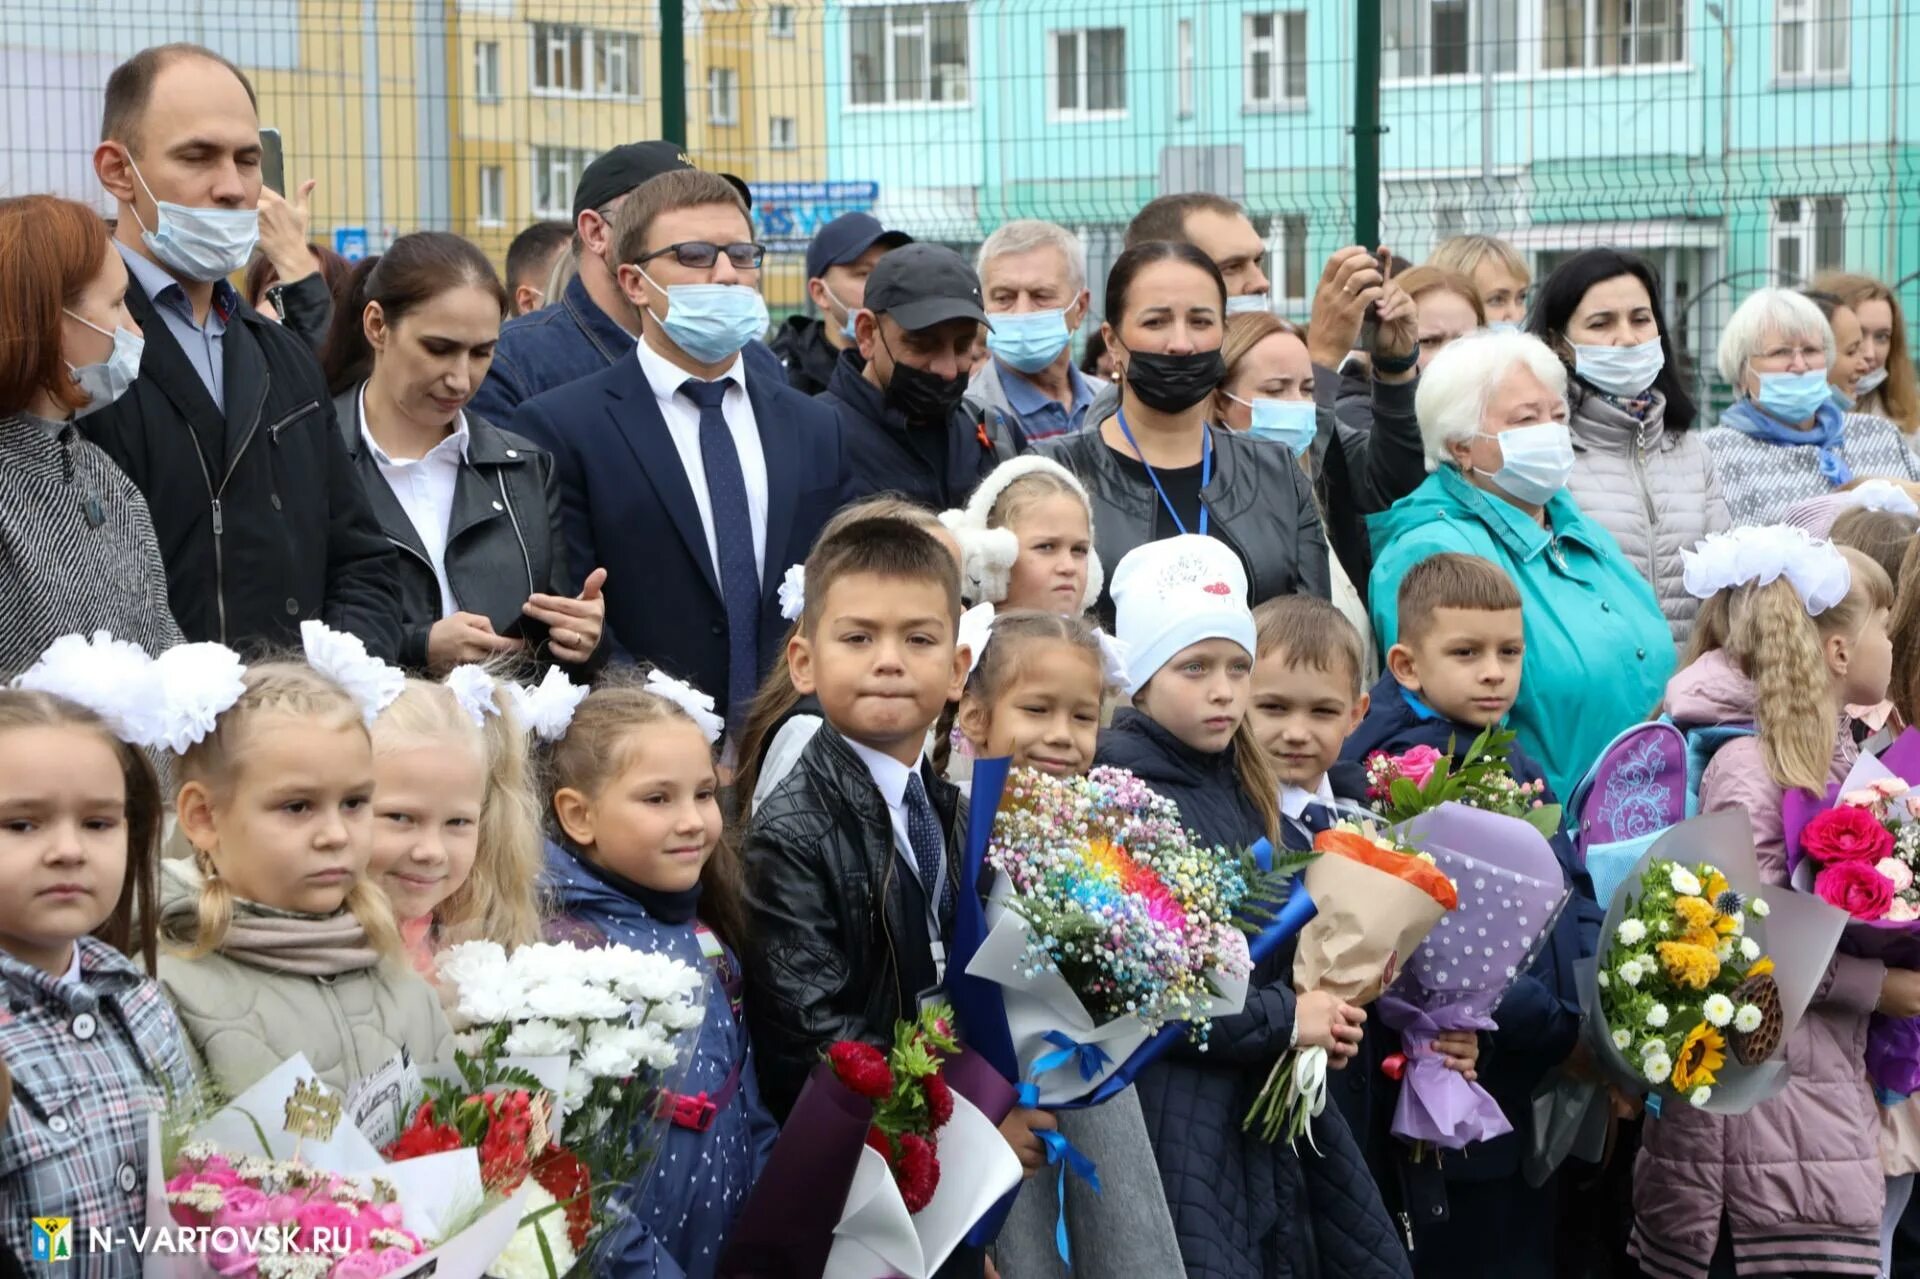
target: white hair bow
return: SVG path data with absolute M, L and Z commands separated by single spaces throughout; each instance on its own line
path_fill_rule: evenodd
M 556 742 L 566 735 L 575 711 L 590 691 L 586 686 L 575 684 L 558 666 L 549 668 L 537 687 L 508 682 L 506 689 L 518 720 L 540 740 L 549 743 Z
M 1862 482 L 1849 495 L 1854 507 L 1920 519 L 1920 505 L 1906 488 L 1892 481 L 1879 479 Z
M 1102 629 L 1096 629 L 1095 634 L 1100 646 L 1104 680 L 1109 689 L 1127 690 L 1129 686 L 1126 664 L 1128 649 L 1126 643 Z
M 991 636 L 996 614 L 995 606 L 989 602 L 982 602 L 966 610 L 960 617 L 957 630 L 957 643 L 969 650 L 969 676 L 978 668 Z
M 32 667 L 12 681 L 15 687 L 64 697 L 98 714 L 117 738 L 138 747 L 183 752 L 211 732 L 220 714 L 231 708 L 245 692 L 244 665 L 233 651 L 213 642 L 179 645 L 155 660 L 135 645 L 98 630 L 90 639 L 74 633 L 58 638 Z
M 782 617 L 789 622 L 798 621 L 803 614 L 805 601 L 805 564 L 796 564 L 789 567 L 778 589 L 778 600 Z
M 476 664 L 463 664 L 453 668 L 443 681 L 462 709 L 473 719 L 476 726 L 484 728 L 487 716 L 500 714 L 500 709 L 495 699 L 496 681 L 484 667 Z
M 644 686 L 646 690 L 675 704 L 689 716 L 701 730 L 710 744 L 718 742 L 724 731 L 725 723 L 714 711 L 715 702 L 712 696 L 701 692 L 689 683 L 667 675 L 657 668 L 649 671 Z
M 1766 585 L 1784 576 L 1799 596 L 1809 616 L 1817 616 L 1844 600 L 1851 586 L 1851 569 L 1843 554 L 1831 542 L 1815 539 L 1803 529 L 1782 525 L 1739 528 L 1707 537 L 1695 549 L 1683 550 L 1683 582 L 1689 594 L 1705 600 L 1724 590 L 1749 584 Z
M 318 620 L 303 621 L 300 630 L 305 657 L 309 665 L 341 686 L 358 705 L 364 721 L 369 728 L 378 717 L 403 691 L 406 677 L 402 671 L 369 654 L 363 641 L 355 635 L 334 630 Z

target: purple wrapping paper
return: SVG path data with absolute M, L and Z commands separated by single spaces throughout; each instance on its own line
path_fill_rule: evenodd
M 1876 1013 L 1871 1017 L 1865 1058 L 1869 1075 L 1884 1103 L 1891 1097 L 1903 1098 L 1920 1092 L 1920 1018 L 1892 1018 Z
M 1544 836 L 1521 820 L 1449 803 L 1404 823 L 1399 833 L 1429 854 L 1458 887 L 1459 905 L 1442 919 L 1407 961 L 1398 981 L 1379 1000 L 1381 1021 L 1401 1033 L 1408 1063 L 1391 1131 L 1403 1138 L 1454 1150 L 1513 1131 L 1492 1095 L 1449 1068 L 1431 1051 L 1432 1038 L 1445 1031 L 1497 1029 L 1490 1013 L 1529 964 L 1567 897 L 1559 864 Z
M 825 1267 L 873 1116 L 873 1103 L 841 1084 L 825 1060 L 813 1069 L 760 1175 L 733 1224 L 715 1279 L 817 1279 Z M 942 1071 L 950 1086 L 997 1124 L 1013 1109 L 1016 1092 L 979 1053 L 965 1050 L 946 1061 Z

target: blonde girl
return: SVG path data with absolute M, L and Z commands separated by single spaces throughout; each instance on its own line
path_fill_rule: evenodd
M 11 1100 L 0 1101 L 0 1201 L 11 1206 L 0 1228 L 6 1251 L 18 1260 L 30 1256 L 32 1217 L 64 1216 L 83 1228 L 111 1228 L 122 1240 L 145 1224 L 147 1119 L 172 1096 L 190 1094 L 193 1078 L 182 1030 L 156 983 L 134 961 L 154 957 L 153 895 L 162 807 L 159 785 L 144 753 L 118 740 L 99 714 L 48 692 L 0 689 L 0 976 L 7 1015 L 0 1019 L 0 1077 L 12 1073 Z M 132 1248 L 88 1257 L 85 1274 L 131 1279 L 142 1271 Z
M 540 917 L 537 889 L 544 858 L 540 806 L 533 785 L 525 733 L 506 691 L 480 666 L 455 667 L 444 684 L 411 679 L 371 729 L 375 775 L 370 873 L 393 905 L 409 961 L 421 975 L 433 978 L 433 956 L 443 946 L 469 940 L 492 940 L 510 949 L 539 939 Z
M 159 976 L 209 1077 L 229 1094 L 243 1090 L 295 1053 L 303 1053 L 324 1082 L 343 1091 L 405 1054 L 425 1064 L 448 1054 L 449 1029 L 433 990 L 406 966 L 391 905 L 371 875 L 374 769 L 367 723 L 377 709 L 307 663 L 277 660 L 247 668 L 236 700 L 217 716 L 210 733 L 186 749 L 179 762 L 178 823 L 193 856 L 163 865 Z M 378 672 L 361 671 L 356 686 L 383 683 Z
M 722 1253 L 728 1229 L 770 1150 L 777 1129 L 760 1100 L 741 1001 L 741 977 L 735 947 L 741 940 L 742 899 L 740 858 L 723 831 L 713 750 L 722 726 L 693 688 L 655 672 L 646 683 L 602 686 L 586 697 L 551 754 L 551 812 L 559 840 L 547 860 L 556 914 L 548 935 L 585 945 L 616 944 L 670 956 L 708 970 L 707 1005 L 693 1057 L 677 1093 L 664 1097 L 665 1149 L 603 1255 L 606 1273 L 679 1275 L 709 1279 Z
M 1080 480 L 1058 463 L 1030 453 L 1001 464 L 981 482 L 964 509 L 946 511 L 939 519 L 961 541 L 963 595 L 968 604 L 992 603 L 999 607 L 1034 609 L 1066 615 L 1086 614 L 1100 597 L 1104 574 L 1094 545 L 1090 500 Z
M 733 782 L 734 789 L 749 805 L 743 816 L 749 816 L 792 768 L 823 721 L 817 701 L 794 690 L 785 661 L 776 663 L 758 693 L 741 736 Z M 963 553 L 955 535 L 930 512 L 903 499 L 882 496 L 845 507 L 829 520 L 819 536 L 822 540 L 862 520 L 877 518 L 900 519 L 924 529 L 941 541 L 960 562 Z M 789 644 L 797 632 L 803 599 L 804 565 L 790 567 L 780 593 L 784 615 L 792 624 L 784 642 Z
M 1737 1118 L 1672 1105 L 1646 1123 L 1635 1173 L 1632 1253 L 1662 1274 L 1705 1274 L 1718 1256 L 1741 1272 L 1876 1276 L 1881 1272 L 1882 1173 L 1876 1107 L 1863 1067 L 1868 1018 L 1875 1010 L 1899 1017 L 1920 1013 L 1920 975 L 1846 954 L 1835 956 L 1810 1008 L 1784 1049 L 1790 1072 L 1784 1091 Z M 1844 775 L 1857 756 L 1842 708 L 1879 702 L 1885 696 L 1892 662 L 1887 626 L 1893 591 L 1884 571 L 1869 556 L 1778 525 L 1713 536 L 1687 555 L 1686 585 L 1704 603 L 1692 637 L 1690 659 L 1668 684 L 1665 708 L 1681 728 L 1751 728 L 1718 748 L 1700 780 L 1700 811 L 1740 811 L 1748 817 L 1763 879 L 1784 889 L 1788 882 L 1781 802 L 1788 788 L 1820 792 Z

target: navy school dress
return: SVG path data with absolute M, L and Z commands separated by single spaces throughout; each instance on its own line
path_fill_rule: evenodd
M 708 972 L 706 1009 L 693 1058 L 680 1083 L 674 1117 L 662 1130 L 664 1146 L 641 1195 L 637 1212 L 620 1225 L 597 1259 L 599 1273 L 624 1279 L 712 1279 L 730 1226 L 762 1168 L 778 1130 L 760 1098 L 739 1001 L 742 981 L 736 956 L 694 917 L 699 889 L 677 894 L 653 891 L 588 862 L 570 850 L 548 844 L 547 887 L 555 902 L 547 939 L 584 946 L 624 945 L 641 951 L 666 954 Z
M 1421 1279 L 1499 1273 L 1512 1279 L 1553 1279 L 1556 1188 L 1552 1180 L 1538 1188 L 1529 1186 L 1520 1168 L 1530 1134 L 1532 1093 L 1573 1051 L 1580 1026 L 1580 1004 L 1574 965 L 1594 953 L 1603 916 L 1588 877 L 1564 832 L 1550 841 L 1572 895 L 1538 958 L 1493 1012 L 1498 1030 L 1483 1036 L 1478 1077 L 1514 1128 L 1510 1134 L 1414 1166 L 1406 1159 L 1411 1147 L 1389 1133 L 1398 1086 L 1379 1069 L 1385 1058 L 1399 1051 L 1398 1036 L 1370 1020 L 1356 1075 L 1333 1089 L 1404 1232 L 1410 1231 L 1414 1269 Z M 1375 751 L 1396 755 L 1423 744 L 1443 752 L 1464 752 L 1482 730 L 1448 720 L 1388 675 L 1375 684 L 1368 715 L 1343 748 L 1343 758 L 1360 764 Z M 1509 754 L 1510 772 L 1522 784 L 1545 779 L 1541 767 L 1516 745 Z M 1559 802 L 1549 788 L 1543 800 Z
M 1215 1021 L 1204 1053 L 1183 1042 L 1141 1073 L 1136 1085 L 1189 1279 L 1385 1279 L 1410 1273 L 1373 1181 L 1338 1112 L 1330 1107 L 1314 1124 L 1315 1151 L 1303 1142 L 1299 1152 L 1242 1129 L 1242 1122 L 1275 1062 L 1288 1050 L 1293 1030 L 1292 950 L 1289 945 L 1262 963 L 1253 974 L 1244 1011 Z M 1237 852 L 1266 834 L 1259 813 L 1239 784 L 1231 751 L 1211 755 L 1192 749 L 1152 719 L 1123 708 L 1100 736 L 1095 763 L 1128 769 L 1180 809 L 1182 823 L 1202 842 Z

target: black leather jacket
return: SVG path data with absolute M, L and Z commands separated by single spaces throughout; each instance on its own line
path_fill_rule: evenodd
M 832 725 L 824 725 L 809 743 L 794 770 L 761 805 L 746 836 L 745 865 L 750 944 L 743 949 L 747 1015 L 762 1097 L 777 1119 L 786 1119 L 810 1070 L 830 1043 L 845 1038 L 890 1045 L 896 1020 L 917 1013 L 920 998 L 939 984 L 924 895 L 916 877 L 902 868 L 886 803 L 865 764 Z M 922 765 L 922 778 L 936 813 L 948 831 L 948 874 L 956 875 L 965 817 L 958 790 Z M 942 936 L 951 935 L 951 917 L 941 920 Z
M 459 609 L 488 617 L 496 633 L 524 638 L 535 663 L 545 666 L 546 625 L 523 614 L 522 606 L 534 592 L 568 597 L 576 593 L 565 560 L 560 524 L 560 494 L 551 455 L 519 436 L 500 429 L 469 410 L 467 455 L 457 477 L 445 557 L 448 578 Z M 437 578 L 420 537 L 365 444 L 359 414 L 361 383 L 334 398 L 334 412 L 345 447 L 387 541 L 396 549 L 395 574 L 401 601 L 399 661 L 410 668 L 425 669 L 429 631 L 442 616 L 442 601 Z M 610 648 L 603 634 L 601 646 L 583 667 L 567 666 L 575 674 L 587 674 L 603 663 Z
M 1217 426 L 1212 428 L 1214 472 L 1200 494 L 1209 514 L 1209 533 L 1236 551 L 1248 574 L 1250 607 L 1280 595 L 1303 593 L 1328 598 L 1330 577 L 1325 538 L 1306 475 L 1290 451 Z M 1082 481 L 1091 496 L 1098 554 L 1110 573 L 1126 553 L 1154 539 L 1160 500 L 1154 488 L 1129 476 L 1095 427 L 1036 444 L 1035 451 L 1062 464 Z M 1110 595 L 1104 591 L 1098 605 L 1100 617 L 1110 625 L 1114 613 Z

